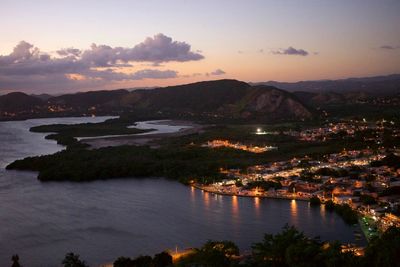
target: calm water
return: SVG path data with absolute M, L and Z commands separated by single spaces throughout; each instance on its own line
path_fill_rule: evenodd
M 16 253 L 20 255 L 22 265 L 27 267 L 46 266 L 58 266 L 66 253 L 72 251 L 77 253 L 92 266 L 97 266 L 102 263 L 111 262 L 119 256 L 136 256 L 140 254 L 153 254 L 168 248 L 183 248 L 199 246 L 208 239 L 225 239 L 234 241 L 244 250 L 249 248 L 252 242 L 261 240 L 263 233 L 273 233 L 279 231 L 285 223 L 293 224 L 311 236 L 320 235 L 322 239 L 331 240 L 338 239 L 345 242 L 354 242 L 353 227 L 348 226 L 336 215 L 319 208 L 309 207 L 308 202 L 266 199 L 241 198 L 225 196 L 217 196 L 187 187 L 175 182 L 162 179 L 125 179 L 85 183 L 53 182 L 42 183 L 37 180 L 35 173 L 11 171 L 5 171 L 4 166 L 16 159 L 33 155 L 53 153 L 63 148 L 52 141 L 43 139 L 44 135 L 27 131 L 31 127 L 40 124 L 90 122 L 105 120 L 102 118 L 62 118 L 60 119 L 42 119 L 17 122 L 0 122 L 0 266 L 10 266 L 10 256 Z

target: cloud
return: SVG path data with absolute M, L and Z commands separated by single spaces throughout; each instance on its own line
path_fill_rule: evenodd
M 163 79 L 176 78 L 178 73 L 177 71 L 169 70 L 163 70 L 147 69 L 141 70 L 131 73 L 126 73 L 116 72 L 111 69 L 105 69 L 107 70 L 95 71 L 86 73 L 87 77 L 98 79 L 117 81 L 128 80 L 132 80 L 155 79 Z
M 272 51 L 273 54 L 280 55 L 295 55 L 306 56 L 310 53 L 302 49 L 297 49 L 290 46 L 286 49 L 281 49 L 274 51 Z
M 400 46 L 383 45 L 379 47 L 380 49 L 389 50 L 393 50 L 400 49 Z
M 43 89 L 50 88 L 59 82 L 56 89 L 63 88 L 62 83 L 70 84 L 76 82 L 82 84 L 84 79 L 87 83 L 99 84 L 113 81 L 151 79 L 165 79 L 177 77 L 177 72 L 173 70 L 144 69 L 129 73 L 120 71 L 120 69 L 133 66 L 134 62 L 148 62 L 147 65 L 154 67 L 161 67 L 163 62 L 183 62 L 200 60 L 204 58 L 199 52 L 193 52 L 190 45 L 185 42 L 174 41 L 169 37 L 162 34 L 158 34 L 153 37 L 148 37 L 142 42 L 129 48 L 92 44 L 90 48 L 85 50 L 70 47 L 58 50 L 52 54 L 40 51 L 40 49 L 25 41 L 18 43 L 9 55 L 0 55 L 0 90 L 25 89 L 32 85 Z M 78 79 L 75 77 L 84 77 Z
M 226 72 L 220 69 L 217 69 L 209 74 L 214 75 L 222 75 L 226 74 Z
M 65 48 L 67 49 L 63 49 L 56 51 L 58 55 L 63 56 L 74 56 L 78 57 L 81 53 L 82 52 L 78 49 L 72 48 Z
M 149 37 L 143 42 L 126 51 L 123 55 L 128 59 L 136 61 L 162 62 L 175 61 L 182 62 L 187 61 L 200 60 L 204 58 L 200 53 L 191 51 L 191 46 L 184 42 L 173 41 L 171 38 L 160 33 L 154 36 L 153 38 Z
M 174 61 L 178 62 L 195 61 L 205 58 L 200 53 L 191 51 L 191 46 L 184 42 L 173 41 L 171 38 L 162 34 L 158 34 L 153 37 L 149 37 L 140 43 L 131 48 L 115 47 L 115 48 L 105 45 L 100 45 L 92 44 L 91 49 L 83 52 L 82 56 L 82 60 L 96 66 L 103 67 L 111 66 L 116 64 L 116 62 L 151 62 L 155 64 Z

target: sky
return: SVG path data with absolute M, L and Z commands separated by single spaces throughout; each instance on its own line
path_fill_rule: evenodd
M 178 0 L 95 0 L 64 1 L 44 0 L 27 1 L 11 0 L 0 0 L 0 94 L 15 91 L 22 91 L 30 93 L 54 93 L 109 89 L 163 86 L 218 79 L 236 79 L 248 82 L 313 80 L 386 75 L 400 72 L 400 0 L 303 0 L 204 0 L 200 1 Z

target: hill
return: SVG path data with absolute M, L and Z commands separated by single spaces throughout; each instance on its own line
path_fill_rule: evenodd
M 208 117 L 220 117 L 238 119 L 252 119 L 261 121 L 270 120 L 301 119 L 308 119 L 313 116 L 313 112 L 300 101 L 295 95 L 276 88 L 271 86 L 251 86 L 244 82 L 233 80 L 220 80 L 216 81 L 209 81 L 177 86 L 173 86 L 148 90 L 136 90 L 122 97 L 121 102 L 135 110 L 145 110 L 152 113 L 163 114 L 171 116 L 184 115 L 188 115 Z
M 400 93 L 400 74 L 392 74 L 394 75 L 359 78 L 353 78 L 334 80 L 325 80 L 307 81 L 291 82 L 293 83 L 285 82 L 270 81 L 266 82 L 256 83 L 257 86 L 258 84 L 274 86 L 278 88 L 292 92 L 297 91 L 301 91 L 319 93 L 333 92 L 334 93 L 345 93 L 343 94 L 358 92 L 362 92 L 372 96 L 381 96 L 396 95 Z
M 28 112 L 33 109 L 35 109 L 43 105 L 44 105 L 44 101 L 43 101 L 39 98 L 32 96 L 30 96 L 24 93 L 18 92 L 14 92 L 4 95 L 0 96 L 0 111 L 3 112 L 7 112 L 11 113 L 24 111 Z
M 7 111 L 11 110 L 15 113 L 12 119 L 33 117 L 58 116 L 71 116 L 95 114 L 100 115 L 120 115 L 129 113 L 131 117 L 142 118 L 152 117 L 156 118 L 178 118 L 208 120 L 222 120 L 226 119 L 235 120 L 267 121 L 284 120 L 301 120 L 313 118 L 313 111 L 301 102 L 296 95 L 273 87 L 264 85 L 252 86 L 244 82 L 233 80 L 217 80 L 200 82 L 182 85 L 151 89 L 141 89 L 130 91 L 124 89 L 108 91 L 94 91 L 49 97 L 45 100 L 35 96 L 29 96 L 23 93 L 12 93 L 0 97 L 0 113 L 3 117 L 8 115 Z M 31 112 L 34 106 L 36 112 Z

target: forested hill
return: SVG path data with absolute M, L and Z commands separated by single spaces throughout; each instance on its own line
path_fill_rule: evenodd
M 115 114 L 121 114 L 125 112 L 162 116 L 173 118 L 177 117 L 245 119 L 256 121 L 289 120 L 311 119 L 314 115 L 313 111 L 301 102 L 296 95 L 271 86 L 252 86 L 244 82 L 233 80 L 217 80 L 153 89 L 131 90 L 97 91 L 63 95 L 49 98 L 45 101 L 37 97 L 19 93 L 21 98 L 15 97 L 7 102 L 7 106 L 0 106 L 0 116 L 12 113 L 17 117 L 21 113 L 29 117 L 29 114 L 43 116 L 47 114 L 72 115 L 94 114 L 98 115 Z M 32 101 L 27 110 L 20 110 L 21 101 L 28 97 Z M 11 94 L 0 96 L 0 104 L 3 99 L 9 99 Z

